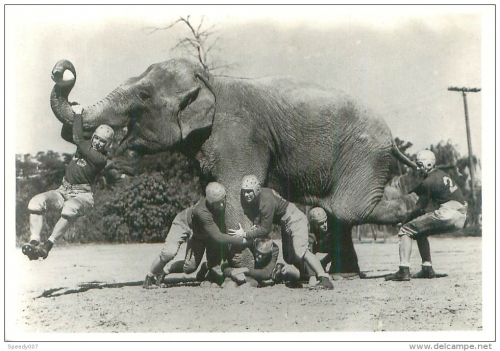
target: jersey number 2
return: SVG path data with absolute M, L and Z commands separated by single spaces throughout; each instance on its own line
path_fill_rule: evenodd
M 452 193 L 458 189 L 458 188 L 453 182 L 451 178 L 447 177 L 443 177 L 444 184 L 449 188 L 450 192 L 451 193 Z

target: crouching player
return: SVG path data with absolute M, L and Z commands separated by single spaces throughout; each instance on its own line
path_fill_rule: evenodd
M 274 285 L 273 277 L 273 273 L 277 264 L 279 253 L 279 246 L 271 239 L 263 238 L 255 239 L 252 251 L 255 263 L 254 268 L 249 268 L 245 267 L 241 268 L 225 268 L 224 271 L 225 276 L 230 278 L 239 285 L 246 284 L 252 287 L 262 287 L 272 285 Z
M 159 286 L 163 282 L 164 278 L 170 271 L 164 269 L 167 264 L 174 259 L 183 243 L 187 243 L 186 252 L 186 258 L 183 262 L 183 266 L 181 272 L 188 274 L 195 272 L 199 265 L 203 255 L 204 249 L 196 249 L 196 241 L 192 241 L 192 216 L 194 205 L 178 213 L 173 221 L 165 240 L 165 242 L 159 254 L 154 258 L 149 272 L 144 280 L 143 287 L 147 289 L 153 287 L 153 283 Z
M 310 266 L 321 282 L 317 286 L 329 289 L 333 289 L 333 285 L 324 269 L 316 256 L 308 250 L 308 242 L 309 224 L 306 215 L 293 204 L 285 200 L 275 191 L 269 188 L 261 188 L 259 179 L 254 175 L 248 175 L 243 178 L 241 188 L 241 202 L 245 215 L 251 220 L 254 225 L 247 233 L 241 226 L 238 230 L 229 230 L 230 234 L 243 237 L 249 240 L 259 238 L 268 238 L 272 229 L 272 224 L 279 224 L 281 228 L 281 232 L 283 256 L 286 263 L 295 265 L 297 268 L 306 263 Z
M 436 160 L 433 151 L 423 150 L 417 154 L 416 164 L 424 179 L 412 192 L 416 193 L 419 197 L 416 207 L 403 222 L 398 234 L 400 240 L 399 247 L 400 264 L 397 272 L 386 277 L 385 280 L 400 281 L 408 281 L 412 278 L 435 278 L 436 275 L 432 267 L 430 248 L 428 236 L 458 230 L 464 227 L 468 206 L 461 191 L 448 174 L 434 167 Z M 412 246 L 412 240 L 416 240 L 422 261 L 421 271 L 410 276 L 409 266 Z M 431 199 L 440 207 L 436 211 L 426 212 L 426 208 Z
M 204 253 L 206 253 L 207 265 L 205 268 L 208 273 L 206 277 L 221 286 L 224 279 L 220 266 L 226 254 L 228 244 L 245 246 L 247 242 L 244 238 L 231 236 L 226 234 L 225 216 L 226 200 L 226 190 L 220 183 L 212 182 L 207 185 L 205 192 L 205 197 L 201 198 L 192 210 L 191 219 L 191 225 L 192 235 L 189 241 L 183 266 L 184 273 L 193 273 L 199 266 Z M 156 281 L 153 277 L 161 273 L 166 264 L 163 264 L 163 259 L 157 257 L 153 263 L 151 271 L 147 276 L 143 285 L 146 289 L 154 283 L 159 284 L 162 280 Z M 189 224 L 186 220 L 181 229 L 182 235 L 176 237 L 189 236 L 184 232 L 189 231 Z M 201 280 L 205 278 L 199 273 L 197 279 Z M 177 269 L 174 271 L 171 266 L 170 273 L 178 273 Z M 176 261 L 173 266 L 178 266 Z M 174 247 L 178 249 L 177 244 Z
M 333 239 L 328 227 L 328 220 L 326 211 L 320 207 L 315 207 L 310 210 L 308 215 L 310 227 L 309 240 L 309 250 L 317 256 L 324 270 L 332 260 L 332 256 L 331 251 L 333 243 L 332 242 Z M 302 280 L 308 280 L 310 285 L 316 285 L 317 281 L 315 273 L 309 265 L 305 263 L 304 269 L 301 273 Z
M 331 250 L 332 242 L 332 236 L 330 231 L 328 229 L 327 214 L 322 207 L 315 207 L 310 210 L 308 216 L 310 226 L 309 241 L 309 251 L 316 255 L 325 271 L 327 266 L 332 260 Z M 314 286 L 318 283 L 316 275 L 312 268 L 305 262 L 300 266 L 296 267 L 291 265 L 286 265 L 278 264 L 275 275 L 285 282 L 291 287 L 301 287 L 303 282 L 307 282 L 310 287 Z

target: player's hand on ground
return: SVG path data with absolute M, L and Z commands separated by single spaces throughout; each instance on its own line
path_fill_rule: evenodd
M 231 271 L 231 275 L 234 277 L 236 277 L 247 272 L 248 272 L 248 268 L 244 267 L 240 268 L 235 268 Z
M 238 284 L 242 284 L 246 282 L 245 275 L 242 273 L 241 273 L 237 275 L 236 274 L 235 278 L 238 283 Z

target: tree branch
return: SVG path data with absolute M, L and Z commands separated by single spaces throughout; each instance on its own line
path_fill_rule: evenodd
M 208 71 L 213 69 L 230 68 L 234 66 L 233 64 L 223 64 L 212 68 L 208 63 L 208 53 L 213 51 L 213 50 L 218 43 L 220 38 L 218 37 L 207 47 L 208 40 L 212 35 L 219 31 L 214 29 L 216 26 L 215 24 L 205 29 L 202 28 L 206 23 L 205 16 L 201 16 L 199 23 L 195 27 L 190 15 L 185 17 L 181 17 L 167 26 L 163 27 L 149 27 L 145 29 L 150 34 L 162 30 L 169 30 L 177 24 L 181 22 L 185 24 L 191 32 L 191 36 L 188 36 L 179 40 L 172 49 L 173 50 L 180 49 L 186 52 L 190 56 L 192 55 L 194 50 L 194 56 L 202 66 L 204 70 Z
M 171 24 L 165 27 L 147 27 L 143 29 L 145 30 L 149 30 L 149 33 L 147 34 L 151 34 L 158 31 L 163 30 L 167 30 L 171 28 L 177 24 L 178 23 L 182 21 L 182 19 L 179 19 L 177 20 Z

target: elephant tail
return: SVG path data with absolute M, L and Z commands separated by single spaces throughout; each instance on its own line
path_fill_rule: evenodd
M 410 167 L 414 169 L 418 168 L 416 167 L 418 166 L 405 155 L 401 152 L 393 140 L 392 143 L 391 150 L 394 157 L 401 162 Z

